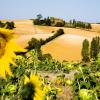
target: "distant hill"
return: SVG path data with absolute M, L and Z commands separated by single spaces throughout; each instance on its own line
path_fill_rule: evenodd
M 15 39 L 17 42 L 19 44 L 24 47 L 26 46 L 28 41 L 33 37 L 37 38 L 38 39 L 42 38 L 44 39 L 54 34 L 51 32 L 58 30 L 60 28 L 64 29 L 65 34 L 48 43 L 42 47 L 43 54 L 44 53 L 50 53 L 53 57 L 54 58 L 60 61 L 65 60 L 71 61 L 72 60 L 80 60 L 81 58 L 81 50 L 82 42 L 86 37 L 90 42 L 92 38 L 96 36 L 100 36 L 100 24 L 92 24 L 92 29 L 88 31 L 88 30 L 73 28 L 57 27 L 45 26 L 41 26 L 33 25 L 32 21 L 30 20 L 13 20 L 15 24 L 15 27 L 17 28 L 14 29 L 15 33 Z

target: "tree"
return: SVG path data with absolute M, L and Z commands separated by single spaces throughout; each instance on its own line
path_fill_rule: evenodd
M 63 27 L 63 26 L 62 22 L 56 22 L 55 26 L 58 27 Z
M 41 13 L 40 15 L 39 13 L 37 16 L 37 20 L 38 18 L 40 20 L 42 17 Z
M 89 42 L 86 38 L 83 42 L 82 46 L 82 50 L 81 54 L 83 58 L 81 59 L 85 62 L 88 62 L 89 60 Z
M 94 37 L 91 42 L 90 55 L 91 58 L 96 59 L 97 59 L 97 56 L 100 51 L 100 37 Z
M 100 63 L 100 51 L 98 54 L 97 61 L 99 65 Z
M 73 19 L 73 28 L 76 28 L 76 21 L 77 20 Z
M 62 22 L 56 22 L 55 26 L 58 27 L 64 27 L 65 25 L 65 21 L 60 21 Z
M 57 31 L 54 35 L 54 37 L 56 37 L 64 34 L 64 30 L 62 29 L 61 29 L 57 30 Z
M 69 21 L 70 25 L 72 24 L 72 20 Z
M 92 27 L 90 23 L 88 23 L 88 27 L 86 28 L 91 29 L 92 29 Z
M 31 49 L 40 49 L 41 45 L 39 41 L 40 40 L 35 39 L 37 38 L 33 38 L 28 42 L 28 46 L 26 48 L 30 50 Z
M 48 60 L 52 59 L 52 58 L 51 54 L 47 53 L 48 54 L 43 54 L 42 58 L 43 56 L 43 59 L 50 59 Z
M 49 17 L 47 17 L 45 21 L 45 23 L 47 26 L 51 26 L 51 21 Z
M 7 29 L 11 29 L 15 28 L 15 26 L 14 22 L 6 22 L 5 25 L 7 25 Z
M 15 25 L 13 21 L 12 22 L 8 22 L 8 21 L 4 23 L 0 21 L 0 27 L 2 28 L 11 29 L 15 28 Z
M 41 25 L 41 23 L 39 19 L 34 19 L 33 21 L 34 25 Z

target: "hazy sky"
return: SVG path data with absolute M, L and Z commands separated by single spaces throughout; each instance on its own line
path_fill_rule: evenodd
M 0 19 L 30 19 L 36 17 L 36 15 L 40 13 L 41 14 L 45 17 L 50 16 L 58 17 L 60 18 L 64 18 L 65 20 L 74 19 L 85 21 L 98 22 L 100 22 L 100 0 L 0 0 Z

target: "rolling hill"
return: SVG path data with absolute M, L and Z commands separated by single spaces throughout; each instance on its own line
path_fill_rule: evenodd
M 90 30 L 79 29 L 71 28 L 66 28 L 62 27 L 60 28 L 64 29 L 65 34 L 57 38 L 43 46 L 42 45 L 42 49 L 43 53 L 50 53 L 53 57 L 54 58 L 60 61 L 66 60 L 70 61 L 75 60 L 80 60 L 81 58 L 81 54 L 82 42 L 86 37 L 90 42 L 92 38 L 96 36 L 100 36 L 100 24 L 92 24 L 92 30 L 88 31 Z M 14 29 L 15 33 L 15 39 L 17 43 L 24 47 L 26 46 L 28 41 L 33 37 L 37 38 L 38 39 L 42 38 L 43 39 L 44 39 L 52 35 L 53 35 L 52 31 L 55 31 L 59 29 L 60 27 L 43 26 L 39 26 L 33 25 L 31 20 L 14 20 L 15 24 L 15 27 L 17 28 Z

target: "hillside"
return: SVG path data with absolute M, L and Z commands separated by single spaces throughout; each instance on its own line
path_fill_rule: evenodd
M 81 50 L 82 42 L 85 38 L 89 39 L 90 42 L 92 38 L 92 37 L 99 36 L 100 36 L 100 25 L 98 24 L 92 24 L 92 28 L 93 27 L 91 31 L 81 29 L 69 28 L 63 28 L 61 27 L 63 29 L 64 29 L 65 34 L 64 35 L 59 37 L 54 40 L 43 46 L 42 45 L 42 49 L 43 53 L 50 53 L 53 57 L 54 58 L 60 61 L 65 60 L 70 60 L 68 61 L 75 60 L 80 60 L 81 58 Z M 53 33 L 50 32 L 55 31 L 60 28 L 60 27 L 42 26 L 37 26 L 33 25 L 31 20 L 14 20 L 16 28 L 14 29 L 15 33 L 15 39 L 20 45 L 24 47 L 26 46 L 28 41 L 33 37 L 37 38 L 38 39 L 42 38 L 44 39 L 52 35 Z
M 69 60 L 67 61 L 76 60 L 80 60 L 81 58 L 81 53 L 82 41 L 86 38 L 88 37 L 82 36 L 71 34 L 66 34 L 64 35 L 59 37 L 53 41 L 50 42 L 42 47 L 42 49 L 44 53 L 48 53 L 48 51 L 51 55 L 52 53 L 52 56 L 56 59 L 61 61 L 64 60 Z M 89 37 L 88 39 L 90 39 Z

